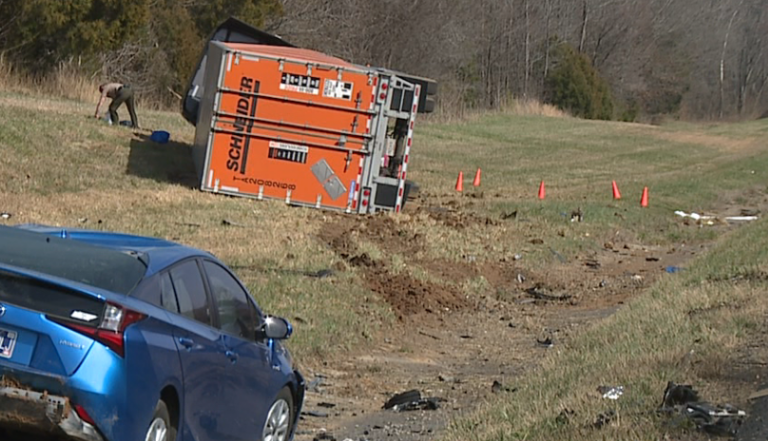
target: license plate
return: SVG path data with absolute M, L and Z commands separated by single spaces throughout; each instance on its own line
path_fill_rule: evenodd
M 0 328 L 0 358 L 11 358 L 14 350 L 17 338 L 17 332 L 5 330 Z

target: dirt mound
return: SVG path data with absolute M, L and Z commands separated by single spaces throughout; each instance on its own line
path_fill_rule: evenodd
M 402 321 L 406 317 L 422 313 L 437 314 L 459 310 L 469 306 L 468 300 L 453 288 L 419 280 L 403 273 L 399 274 L 392 274 L 385 268 L 379 268 L 367 273 L 365 277 L 368 288 L 382 296 L 398 314 L 398 318 Z
M 320 233 L 320 237 L 350 266 L 363 271 L 365 284 L 370 290 L 379 294 L 393 308 L 401 321 L 407 317 L 422 314 L 441 314 L 446 312 L 460 310 L 471 305 L 459 289 L 451 285 L 445 285 L 426 280 L 419 280 L 405 270 L 395 274 L 386 262 L 372 258 L 368 253 L 360 252 L 354 241 L 354 233 L 376 243 L 388 253 L 396 252 L 412 256 L 424 247 L 420 236 L 407 231 L 391 218 L 374 216 L 369 218 L 361 219 L 340 218 L 335 222 L 328 224 Z

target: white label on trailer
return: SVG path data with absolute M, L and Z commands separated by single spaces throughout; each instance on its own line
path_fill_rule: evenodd
M 289 144 L 275 141 L 269 141 L 269 158 L 300 163 L 306 163 L 309 149 L 307 146 L 302 146 L 293 144 Z
M 320 83 L 320 78 L 301 75 L 297 75 L 288 73 L 283 73 L 282 75 L 280 89 L 290 91 L 315 95 L 319 95 Z
M 324 96 L 338 99 L 351 100 L 352 98 L 353 87 L 353 83 L 334 80 L 330 79 L 326 79 L 324 87 Z
M 387 138 L 386 151 L 386 155 L 389 156 L 394 156 L 395 152 L 396 144 L 396 140 L 392 138 Z

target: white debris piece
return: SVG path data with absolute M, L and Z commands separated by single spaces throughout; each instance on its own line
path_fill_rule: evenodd
M 714 217 L 712 216 L 703 216 L 699 214 L 695 213 L 691 213 L 689 214 L 685 212 L 678 210 L 679 211 L 675 211 L 675 214 L 681 217 L 689 217 L 695 220 L 703 220 L 714 219 Z

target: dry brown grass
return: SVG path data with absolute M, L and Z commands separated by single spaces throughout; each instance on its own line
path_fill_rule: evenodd
M 764 143 L 757 139 L 749 138 L 741 139 L 705 133 L 675 132 L 660 132 L 655 135 L 662 139 L 679 143 L 701 145 L 714 148 L 732 154 L 753 154 L 756 150 L 764 147 Z
M 0 87 L 5 91 L 44 97 L 52 97 L 80 101 L 92 101 L 98 94 L 98 87 L 99 83 L 94 76 L 89 76 L 83 73 L 82 65 L 76 61 L 60 62 L 54 71 L 48 75 L 36 77 L 31 75 L 22 73 L 13 67 L 4 56 L 0 54 Z
M 534 99 L 514 99 L 497 109 L 467 109 L 457 105 L 451 106 L 444 106 L 440 108 L 440 112 L 418 116 L 417 123 L 444 124 L 469 123 L 478 122 L 485 118 L 502 114 L 513 116 L 536 116 L 558 118 L 571 118 L 570 114 L 552 105 L 546 104 Z
M 34 76 L 20 72 L 0 52 L 0 90 L 7 92 L 12 92 L 26 97 L 27 105 L 31 105 L 44 98 L 54 101 L 64 99 L 79 103 L 97 103 L 99 96 L 98 88 L 101 83 L 115 80 L 103 76 L 100 72 L 91 73 L 87 72 L 79 60 L 61 61 L 54 71 L 42 76 Z M 160 111 L 175 110 L 178 106 L 169 106 L 167 99 L 160 99 L 156 97 L 137 94 L 137 107 L 147 110 Z
M 707 439 L 700 433 L 687 431 L 656 414 L 667 381 L 693 385 L 700 393 L 702 398 L 715 404 L 731 404 L 743 409 L 748 407 L 747 397 L 760 383 L 763 372 L 762 364 L 768 352 L 765 345 L 768 310 L 765 243 L 768 239 L 764 220 L 723 239 L 712 252 L 698 259 L 682 274 L 665 277 L 648 292 L 609 318 L 577 332 L 569 344 L 545 358 L 541 367 L 516 381 L 519 391 L 512 396 L 495 399 L 483 405 L 481 410 L 455 423 L 444 440 L 493 440 L 512 439 L 545 440 L 559 439 L 582 440 L 607 439 L 616 440 Z M 604 400 L 595 390 L 600 385 L 625 386 L 625 394 L 617 401 Z M 612 409 L 618 416 L 600 430 L 592 427 L 598 415 Z M 573 412 L 566 422 L 557 419 L 565 409 Z
M 534 99 L 519 99 L 512 102 L 505 111 L 506 112 L 512 115 L 519 116 L 534 116 L 555 117 L 560 118 L 571 117 L 571 115 L 555 106 L 548 104 L 546 104 Z

